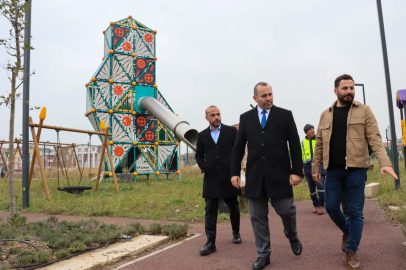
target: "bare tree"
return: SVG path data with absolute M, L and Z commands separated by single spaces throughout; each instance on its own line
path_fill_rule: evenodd
M 15 108 L 15 102 L 21 95 L 21 93 L 17 93 L 18 88 L 24 83 L 24 68 L 22 61 L 25 49 L 34 49 L 28 44 L 24 44 L 24 34 L 25 22 L 24 15 L 29 7 L 29 1 L 21 0 L 0 0 L 0 15 L 10 22 L 11 26 L 8 37 L 0 39 L 0 45 L 3 45 L 7 53 L 11 58 L 6 63 L 2 63 L 2 67 L 7 71 L 11 86 L 11 92 L 4 95 L 0 96 L 0 104 L 10 108 L 9 137 L 9 162 L 8 166 L 9 176 L 9 185 L 10 209 L 11 215 L 15 215 L 16 211 L 14 183 L 14 175 L 13 171 L 14 165 L 14 146 L 13 142 L 14 136 Z

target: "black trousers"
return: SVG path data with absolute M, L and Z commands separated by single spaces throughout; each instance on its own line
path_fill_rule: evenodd
M 205 198 L 206 207 L 205 208 L 206 213 L 205 216 L 205 229 L 207 238 L 207 242 L 211 242 L 215 243 L 216 235 L 216 228 L 218 212 L 218 202 L 219 198 Z M 229 198 L 223 198 L 228 207 L 230 211 L 230 217 L 233 234 L 235 233 L 239 233 L 240 225 L 240 211 L 238 202 L 237 197 L 233 197 Z

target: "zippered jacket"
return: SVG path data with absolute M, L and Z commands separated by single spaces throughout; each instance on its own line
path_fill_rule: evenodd
M 388 157 L 382 141 L 377 122 L 369 106 L 364 105 L 356 101 L 352 102 L 348 115 L 347 126 L 346 151 L 346 167 L 365 168 L 369 168 L 369 163 L 368 142 L 371 147 L 379 163 L 380 167 L 391 166 L 391 163 Z M 320 164 L 323 163 L 324 169 L 328 169 L 329 164 L 330 142 L 333 128 L 333 112 L 337 102 L 336 100 L 329 108 L 322 113 L 320 119 L 316 136 L 316 145 L 312 165 L 312 173 L 320 173 Z

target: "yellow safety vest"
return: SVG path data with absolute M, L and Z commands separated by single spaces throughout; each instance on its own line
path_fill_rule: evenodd
M 314 153 L 316 142 L 315 138 L 311 140 L 312 142 L 312 148 L 310 148 L 310 141 L 309 139 L 304 139 L 301 143 L 302 153 L 302 157 L 303 163 L 307 163 L 310 162 Z

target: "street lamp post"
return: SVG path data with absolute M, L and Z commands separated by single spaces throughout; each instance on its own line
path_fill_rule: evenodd
M 399 189 L 400 185 L 400 179 L 398 159 L 396 139 L 396 133 L 395 128 L 393 107 L 392 96 L 391 84 L 390 77 L 388 59 L 387 52 L 386 39 L 385 35 L 383 18 L 381 0 L 376 0 L 377 4 L 378 15 L 380 31 L 382 49 L 385 74 L 387 93 L 388 106 L 391 130 L 391 147 L 393 164 L 393 168 L 395 172 L 399 179 L 395 179 L 395 190 Z
M 362 86 L 363 96 L 364 101 L 364 105 L 366 105 L 366 100 L 365 95 L 364 84 L 355 84 L 355 86 Z
M 24 39 L 25 48 L 24 51 L 24 72 L 23 95 L 23 123 L 22 127 L 23 137 L 23 150 L 22 156 L 27 158 L 23 160 L 22 187 L 22 204 L 23 208 L 29 208 L 30 203 L 29 198 L 29 168 L 30 164 L 29 143 L 29 95 L 30 61 L 30 55 L 31 27 L 31 14 L 32 2 L 27 0 L 26 1 L 27 6 L 28 4 L 28 9 L 26 10 L 24 20 L 25 20 Z

